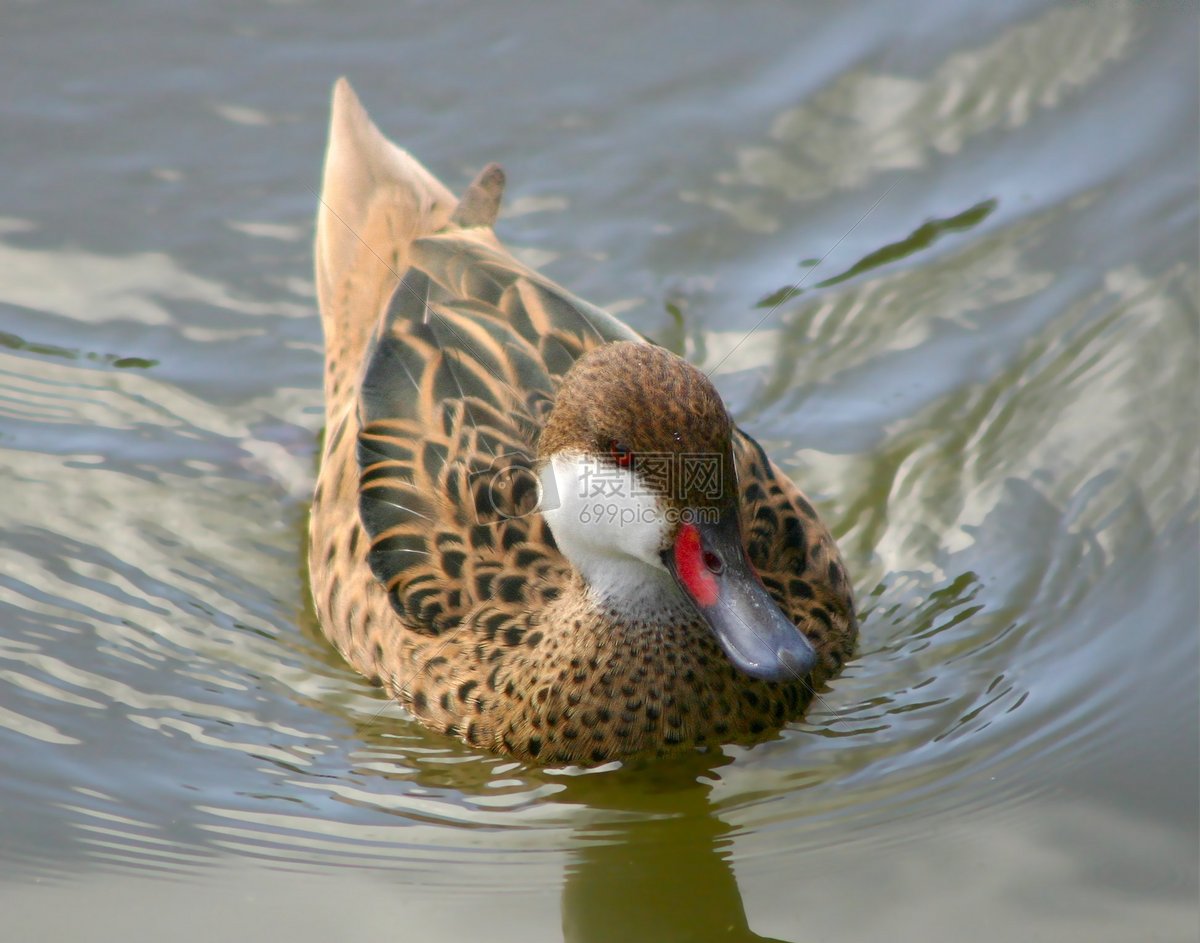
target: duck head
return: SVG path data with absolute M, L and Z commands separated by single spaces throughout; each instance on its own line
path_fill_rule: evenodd
M 558 546 L 580 574 L 594 599 L 618 618 L 648 625 L 661 624 L 692 609 L 709 626 L 730 661 L 746 675 L 771 682 L 806 678 L 818 660 L 814 648 L 769 595 L 749 559 L 742 539 L 736 469 L 732 449 L 733 423 L 717 391 L 702 372 L 670 352 L 645 343 L 619 342 L 597 347 L 579 359 L 565 375 L 538 443 L 543 513 Z

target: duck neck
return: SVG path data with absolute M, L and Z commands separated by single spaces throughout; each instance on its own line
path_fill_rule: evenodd
M 667 571 L 655 569 L 634 558 L 616 556 L 602 559 L 590 558 L 579 572 L 588 599 L 594 608 L 622 621 L 636 623 L 668 624 L 681 618 L 694 616 L 694 611 Z

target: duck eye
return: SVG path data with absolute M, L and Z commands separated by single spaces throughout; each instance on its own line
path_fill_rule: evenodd
M 615 463 L 620 467 L 625 468 L 630 466 L 633 457 L 633 453 L 629 447 L 616 439 L 612 439 L 609 443 L 610 453 Z
M 723 561 L 715 552 L 706 550 L 703 554 L 703 561 L 708 570 L 715 574 L 721 573 L 723 569 Z

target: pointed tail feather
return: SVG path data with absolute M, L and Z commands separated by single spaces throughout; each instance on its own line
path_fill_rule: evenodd
M 408 153 L 386 139 L 371 120 L 348 81 L 341 77 L 334 86 L 331 121 L 318 214 L 315 259 L 317 293 L 329 349 L 350 360 L 359 356 L 380 313 L 406 266 L 411 241 L 446 226 L 457 203 L 452 193 Z

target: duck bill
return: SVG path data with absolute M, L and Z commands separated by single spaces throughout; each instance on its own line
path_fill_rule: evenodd
M 680 525 L 673 548 L 664 554 L 664 561 L 682 590 L 692 601 L 713 632 L 730 661 L 747 676 L 768 681 L 797 681 L 808 677 L 817 663 L 817 653 L 806 637 L 784 614 L 763 585 L 747 556 L 735 517 L 726 516 L 716 525 L 684 523 Z

